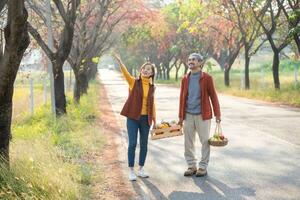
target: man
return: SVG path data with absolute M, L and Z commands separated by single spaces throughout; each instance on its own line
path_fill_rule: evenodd
M 190 72 L 182 78 L 180 94 L 179 116 L 179 120 L 178 124 L 183 125 L 184 139 L 185 151 L 184 155 L 188 166 L 188 169 L 184 172 L 184 176 L 192 176 L 194 173 L 197 176 L 204 176 L 207 174 L 207 170 L 210 154 L 210 147 L 208 143 L 212 114 L 211 102 L 212 104 L 217 123 L 221 121 L 220 115 L 221 117 L 219 102 L 214 86 L 212 78 L 209 74 L 201 71 L 204 64 L 204 59 L 199 53 L 192 53 L 188 59 L 188 64 Z M 197 132 L 202 146 L 201 150 L 202 156 L 197 168 L 197 160 L 195 154 L 195 132 Z

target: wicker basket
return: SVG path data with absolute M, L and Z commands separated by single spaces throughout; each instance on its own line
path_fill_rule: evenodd
M 173 126 L 166 128 L 156 129 L 152 129 L 150 133 L 151 133 L 151 139 L 153 140 L 165 138 L 170 137 L 178 136 L 183 135 L 182 128 L 180 125 L 173 125 Z
M 226 146 L 228 144 L 228 140 L 229 139 L 225 138 L 222 140 L 210 140 L 214 137 L 211 137 L 208 141 L 209 145 L 214 146 L 219 146 L 217 147 Z M 223 135 L 222 132 L 221 126 L 219 122 L 218 124 L 217 122 L 214 135 L 218 135 L 219 136 Z
M 208 143 L 212 146 L 226 146 L 228 143 L 228 139 L 226 138 L 223 139 L 225 140 L 217 141 L 210 141 L 209 139 Z

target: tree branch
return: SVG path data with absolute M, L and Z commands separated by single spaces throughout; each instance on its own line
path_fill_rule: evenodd
M 55 60 L 55 58 L 54 54 L 50 48 L 48 46 L 43 40 L 42 38 L 36 29 L 32 27 L 32 26 L 28 21 L 28 30 L 29 32 L 46 54 L 51 61 L 51 62 Z
M 32 1 L 28 0 L 27 1 L 27 2 L 29 6 L 29 8 L 31 8 L 44 22 L 45 24 L 47 21 L 47 20 L 44 14 L 46 11 L 47 10 L 43 9 L 44 8 L 40 6 L 33 3 Z
M 249 54 L 250 57 L 255 54 L 257 53 L 257 52 L 266 41 L 268 41 L 268 39 L 264 39 L 253 51 Z
M 53 0 L 53 1 L 55 4 L 62 18 L 66 25 L 67 24 L 69 23 L 69 22 L 66 12 L 64 8 L 64 6 L 61 1 L 62 0 Z
M 0 12 L 1 12 L 7 3 L 8 0 L 1 0 L 0 3 Z

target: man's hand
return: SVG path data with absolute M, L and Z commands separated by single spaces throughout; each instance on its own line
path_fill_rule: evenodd
M 220 123 L 221 122 L 221 118 L 219 117 L 220 116 L 216 117 L 216 123 Z
M 177 124 L 181 126 L 183 126 L 183 120 L 180 119 Z

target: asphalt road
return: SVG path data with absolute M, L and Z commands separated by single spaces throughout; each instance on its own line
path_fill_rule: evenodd
M 273 200 L 300 199 L 300 109 L 277 105 L 241 98 L 222 95 L 218 95 L 221 106 L 223 132 L 229 139 L 229 144 L 225 147 L 212 147 L 210 161 L 208 169 L 208 176 L 199 178 L 193 177 L 184 177 L 183 173 L 187 167 L 184 159 L 183 136 L 157 140 L 149 140 L 148 153 L 145 168 L 150 173 L 150 179 L 139 179 L 131 184 L 133 189 L 140 195 L 140 199 L 198 200 L 203 199 L 211 200 L 226 199 L 236 199 L 240 200 L 249 199 Z M 120 154 L 119 158 L 123 164 L 125 173 L 127 173 L 127 159 L 126 155 L 127 137 L 125 122 L 125 117 L 118 115 L 128 95 L 128 86 L 119 73 L 111 70 L 100 69 L 100 78 L 108 93 L 114 111 L 123 130 L 123 137 L 118 140 Z M 179 96 L 179 89 L 162 85 L 157 85 L 156 93 L 157 115 L 158 120 L 177 120 Z M 200 144 L 197 139 L 197 149 L 200 158 Z M 211 135 L 216 124 L 212 120 Z M 135 156 L 138 158 L 138 148 Z

